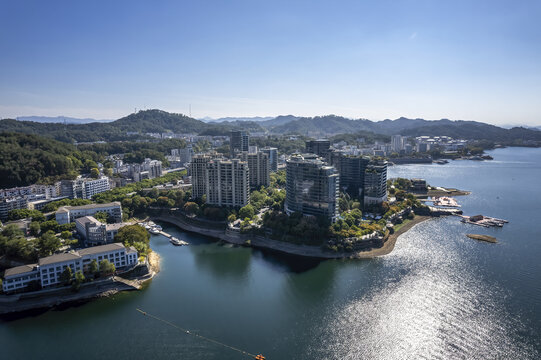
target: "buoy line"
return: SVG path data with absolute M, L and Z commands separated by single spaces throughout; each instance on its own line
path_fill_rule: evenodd
M 181 328 L 181 327 L 175 324 L 148 313 L 138 308 L 136 308 L 137 311 L 144 315 L 166 324 L 188 335 L 192 335 L 193 336 L 207 341 L 230 349 L 238 352 L 244 355 L 260 360 L 265 360 L 265 357 L 261 355 L 255 355 L 241 349 L 234 347 L 213 339 L 204 336 L 196 333 L 190 332 L 189 330 Z

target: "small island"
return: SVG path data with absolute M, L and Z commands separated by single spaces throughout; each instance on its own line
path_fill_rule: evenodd
M 488 235 L 476 234 L 466 234 L 467 237 L 473 239 L 481 241 L 483 241 L 491 243 L 497 243 L 497 239 L 494 237 Z

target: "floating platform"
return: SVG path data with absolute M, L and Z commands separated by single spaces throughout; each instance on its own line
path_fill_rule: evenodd
M 506 220 L 480 215 L 476 215 L 474 216 L 461 216 L 462 219 L 461 222 L 476 225 L 484 227 L 503 227 L 504 224 L 509 222 Z

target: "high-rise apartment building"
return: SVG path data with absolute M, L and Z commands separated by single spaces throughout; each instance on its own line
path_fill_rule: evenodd
M 262 152 L 248 153 L 244 152 L 240 154 L 240 158 L 248 163 L 249 170 L 250 188 L 258 188 L 262 186 L 266 187 L 270 185 L 270 165 L 269 160 L 267 154 Z
M 364 205 L 367 206 L 379 204 L 387 200 L 387 161 L 371 161 L 367 166 L 365 171 L 364 188 Z
M 180 162 L 183 163 L 187 163 L 191 162 L 192 158 L 194 154 L 192 145 L 190 144 L 185 148 L 179 149 L 179 154 Z
M 325 163 L 314 156 L 306 155 L 294 155 L 287 161 L 286 174 L 286 196 L 285 209 L 288 214 L 295 212 L 300 212 L 305 215 L 322 216 L 334 221 L 338 215 L 339 176 L 334 167 L 325 165 Z
M 319 139 L 315 140 L 312 140 L 306 141 L 306 152 L 308 153 L 315 154 L 325 159 L 325 161 L 329 161 L 330 149 L 330 141 L 327 139 Z
M 230 140 L 230 153 L 232 157 L 237 152 L 249 151 L 249 136 L 247 132 L 243 131 L 231 131 Z
M 204 154 L 199 154 L 193 156 L 189 166 L 190 173 L 191 177 L 192 189 L 192 198 L 202 198 L 203 195 L 206 195 L 207 189 L 207 182 L 208 178 L 207 173 L 207 165 L 212 158 L 210 155 Z
M 249 172 L 248 163 L 239 159 L 225 160 L 212 160 L 207 163 L 206 180 L 206 203 L 222 206 L 242 207 L 248 204 L 250 199 L 249 182 Z
M 275 173 L 278 169 L 278 152 L 277 148 L 271 147 L 265 147 L 260 149 L 260 151 L 267 154 L 268 156 L 270 167 L 270 171 Z
M 392 135 L 391 138 L 391 151 L 399 153 L 402 150 L 404 150 L 405 138 L 400 135 Z
M 370 159 L 360 156 L 346 155 L 340 152 L 333 152 L 331 156 L 331 163 L 337 170 L 340 176 L 340 190 L 356 198 L 363 196 L 365 171 Z

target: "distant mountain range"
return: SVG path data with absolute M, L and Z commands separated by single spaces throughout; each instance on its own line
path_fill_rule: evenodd
M 102 120 L 98 120 L 90 118 L 76 118 L 61 116 L 54 117 L 40 116 L 22 116 L 17 118 L 17 120 L 22 121 L 30 121 L 42 123 L 57 123 L 78 124 L 82 124 L 98 122 L 110 122 L 115 121 L 108 119 Z
M 0 131 L 29 133 L 50 137 L 67 142 L 134 140 L 137 136 L 142 137 L 147 133 L 194 133 L 204 135 L 227 135 L 231 130 L 242 129 L 252 132 L 261 132 L 271 134 L 294 134 L 315 137 L 327 137 L 339 134 L 371 133 L 389 136 L 396 134 L 411 136 L 427 135 L 432 136 L 444 135 L 457 138 L 494 141 L 506 144 L 521 144 L 527 141 L 541 142 L 541 131 L 519 127 L 508 129 L 480 122 L 458 120 L 454 121 L 446 119 L 434 120 L 399 118 L 394 120 L 372 121 L 365 119 L 356 120 L 334 115 L 310 117 L 299 117 L 291 115 L 274 117 L 236 118 L 206 119 L 202 121 L 180 114 L 171 113 L 156 109 L 140 111 L 114 121 L 88 124 L 75 124 L 51 123 L 5 119 L 0 121 Z

